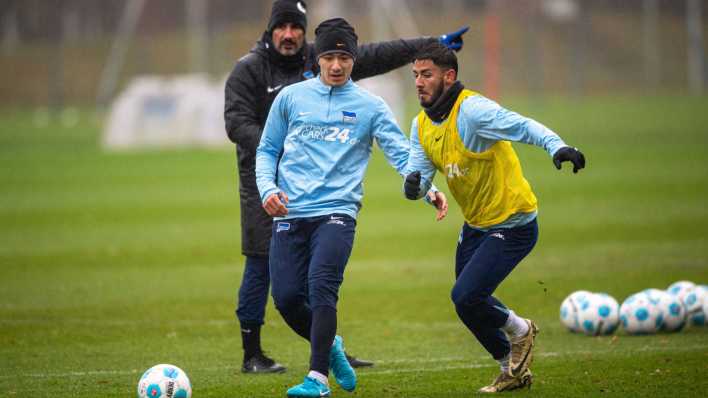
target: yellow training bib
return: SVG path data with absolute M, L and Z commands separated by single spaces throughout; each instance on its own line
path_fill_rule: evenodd
M 477 93 L 465 89 L 460 94 L 449 115 L 442 123 L 437 125 L 422 110 L 418 116 L 418 136 L 422 147 L 436 168 L 445 175 L 449 187 L 455 199 L 461 208 L 466 222 L 473 226 L 484 228 L 502 223 L 515 213 L 527 213 L 537 210 L 537 200 L 529 184 L 523 176 L 519 160 L 509 141 L 499 141 L 483 152 L 476 153 L 466 149 L 458 131 L 457 124 L 458 111 L 464 99 Z

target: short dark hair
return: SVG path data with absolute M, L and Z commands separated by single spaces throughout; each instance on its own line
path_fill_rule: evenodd
M 436 41 L 422 47 L 416 54 L 413 60 L 413 62 L 420 60 L 431 60 L 434 64 L 442 69 L 453 69 L 458 74 L 458 61 L 454 51 L 448 48 L 440 42 Z

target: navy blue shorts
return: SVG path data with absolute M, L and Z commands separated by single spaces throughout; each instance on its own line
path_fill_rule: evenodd
M 355 233 L 356 220 L 349 216 L 341 214 L 282 220 L 273 222 L 273 232 L 270 245 L 270 271 L 272 291 L 275 306 L 281 311 L 305 303 L 311 308 L 322 306 L 336 307 L 339 289 L 341 285 L 345 268 L 352 250 Z

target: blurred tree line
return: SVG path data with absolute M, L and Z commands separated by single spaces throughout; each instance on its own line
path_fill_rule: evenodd
M 463 79 L 477 83 L 483 79 L 484 19 L 493 3 L 501 21 L 501 93 L 525 95 L 538 93 L 583 95 L 604 92 L 685 90 L 688 76 L 686 16 L 688 0 L 407 0 L 402 2 L 410 11 L 421 34 L 440 34 L 465 25 L 471 25 L 461 57 Z M 94 104 L 121 29 L 121 23 L 132 0 L 0 0 L 0 106 L 45 106 L 60 107 L 66 104 Z M 140 0 L 141 11 L 129 41 L 125 44 L 127 53 L 117 75 L 119 88 L 134 76 L 145 74 L 171 75 L 194 72 L 206 73 L 220 80 L 260 36 L 268 19 L 271 1 L 223 0 Z M 313 30 L 319 20 L 327 16 L 317 12 L 334 3 L 340 15 L 352 19 L 363 40 L 382 40 L 396 37 L 371 37 L 370 7 L 376 7 L 376 1 L 350 1 L 308 0 L 310 19 L 308 38 L 314 38 Z M 203 26 L 200 52 L 196 56 L 190 28 L 190 12 L 196 4 L 201 5 Z M 551 6 L 561 9 L 576 6 L 571 19 L 555 18 L 548 12 Z M 204 59 L 195 68 L 194 56 Z M 701 12 L 704 21 L 708 6 L 703 6 Z

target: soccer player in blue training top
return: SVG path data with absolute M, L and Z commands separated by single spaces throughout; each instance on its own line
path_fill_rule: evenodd
M 288 397 L 314 397 L 329 396 L 328 372 L 331 368 L 338 384 L 347 391 L 353 391 L 356 385 L 356 374 L 345 358 L 341 336 L 336 336 L 337 322 L 336 306 L 345 268 L 352 249 L 357 214 L 361 207 L 362 182 L 374 141 L 382 148 L 389 163 L 402 175 L 406 167 L 409 149 L 407 139 L 398 126 L 392 113 L 383 100 L 358 87 L 350 78 L 357 54 L 357 35 L 345 19 L 335 18 L 322 22 L 316 29 L 315 46 L 321 73 L 315 78 L 283 88 L 272 105 L 256 155 L 256 179 L 265 211 L 274 218 L 269 259 L 274 303 L 288 325 L 311 344 L 310 370 L 303 383 L 287 390 Z M 438 209 L 438 220 L 447 213 L 447 203 L 443 193 L 431 191 L 427 196 Z
M 455 271 L 456 279 L 451 295 L 459 318 L 501 366 L 501 374 L 489 385 L 482 388 L 480 392 L 499 392 L 529 386 L 532 380 L 528 367 L 532 358 L 532 350 L 538 329 L 534 322 L 520 317 L 491 295 L 497 287 L 532 249 L 537 241 L 537 200 L 522 173 L 520 163 L 510 142 L 521 142 L 542 147 L 552 156 L 555 165 L 559 170 L 563 161 L 572 161 L 574 173 L 585 166 L 585 157 L 577 149 L 566 145 L 559 136 L 540 123 L 503 108 L 495 102 L 467 89 L 457 80 L 458 66 L 456 55 L 444 47 L 432 44 L 425 48 L 414 58 L 413 71 L 418 98 L 423 110 L 413 119 L 410 137 L 410 155 L 404 187 L 406 198 L 418 200 L 430 185 L 437 169 L 442 172 L 455 199 L 460 206 L 465 219 L 457 246 Z
M 266 29 L 261 38 L 251 50 L 236 63 L 226 83 L 224 119 L 229 139 L 235 144 L 238 162 L 241 229 L 241 249 L 245 259 L 243 275 L 238 292 L 237 316 L 241 331 L 243 354 L 242 372 L 252 374 L 281 372 L 286 368 L 264 354 L 261 345 L 261 330 L 264 320 L 270 282 L 268 256 L 273 219 L 263 210 L 255 178 L 255 160 L 256 152 L 271 105 L 279 91 L 286 86 L 311 78 L 318 74 L 319 69 L 313 43 L 307 42 L 305 33 L 307 29 L 307 6 L 305 0 L 275 0 L 272 4 L 271 14 Z M 467 27 L 436 37 L 423 37 L 411 39 L 400 39 L 359 45 L 357 49 L 357 61 L 351 75 L 354 81 L 385 73 L 410 63 L 418 50 L 427 43 L 439 41 L 457 52 L 463 47 L 463 34 L 467 31 Z M 372 362 L 348 356 L 352 367 L 373 366 Z

